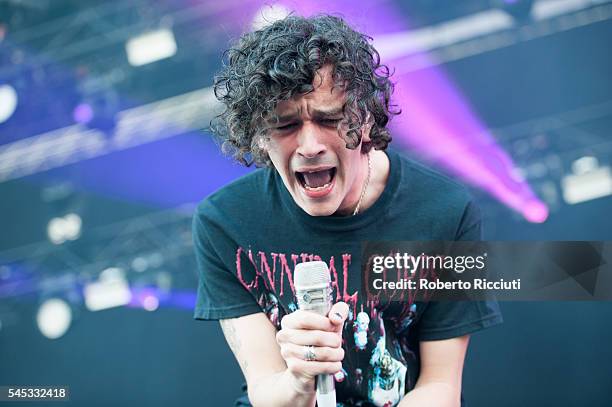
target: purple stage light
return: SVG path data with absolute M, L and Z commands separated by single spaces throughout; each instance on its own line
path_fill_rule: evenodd
M 148 311 L 152 311 L 156 310 L 159 306 L 159 299 L 155 296 L 150 294 L 145 296 L 142 300 L 142 305 L 144 309 Z
M 173 290 L 167 291 L 154 287 L 146 287 L 142 288 L 131 288 L 132 297 L 128 307 L 137 308 L 142 308 L 149 311 L 154 311 L 160 307 L 169 308 L 167 307 L 174 308 L 192 310 L 196 304 L 197 295 L 195 291 L 183 291 Z
M 151 287 L 147 287 L 143 288 L 131 288 L 131 299 L 129 305 L 131 307 L 135 307 L 142 308 L 148 311 L 154 311 L 159 307 L 162 294 L 159 289 Z
M 549 212 L 548 207 L 541 202 L 536 200 L 526 203 L 523 210 L 523 214 L 525 218 L 529 221 L 533 223 L 542 223 L 548 218 Z
M 85 103 L 81 103 L 74 108 L 73 113 L 73 118 L 76 123 L 87 124 L 92 120 L 94 113 L 92 108 L 90 104 Z
M 486 127 L 480 122 L 459 93 L 436 67 L 429 68 L 403 74 L 396 85 L 395 102 L 402 107 L 402 115 L 394 120 L 392 127 L 397 139 L 407 147 L 419 155 L 439 165 L 473 185 L 486 191 L 503 203 L 520 213 L 530 222 L 543 222 L 547 216 L 547 206 L 537 198 L 526 182 L 513 176 L 515 168 L 511 158 L 497 143 Z

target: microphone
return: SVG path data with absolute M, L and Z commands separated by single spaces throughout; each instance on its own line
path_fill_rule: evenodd
M 313 261 L 311 262 L 303 262 L 296 265 L 294 274 L 296 294 L 299 309 L 305 310 L 319 314 L 326 317 L 332 305 L 331 292 L 331 280 L 329 270 L 327 264 L 322 261 Z M 332 374 L 322 374 L 316 376 L 316 389 L 317 407 L 336 407 L 336 397 L 334 380 Z

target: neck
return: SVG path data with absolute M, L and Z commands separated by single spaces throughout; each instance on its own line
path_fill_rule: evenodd
M 373 150 L 370 152 L 372 163 L 372 169 L 371 176 L 368 188 L 360 207 L 359 212 L 362 213 L 376 202 L 384 190 L 388 179 L 390 165 L 388 157 L 384 151 Z
M 359 206 L 359 213 L 363 213 L 367 209 L 373 205 L 383 192 L 388 178 L 389 170 L 389 159 L 384 151 L 370 150 L 371 169 L 370 178 L 364 195 Z M 352 216 L 359 202 L 368 174 L 368 159 L 366 153 L 362 157 L 362 163 L 358 183 L 360 187 L 350 198 L 351 203 L 338 211 L 336 215 L 347 216 Z

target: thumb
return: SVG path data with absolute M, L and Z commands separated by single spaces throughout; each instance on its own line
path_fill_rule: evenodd
M 334 325 L 342 327 L 342 326 L 348 315 L 348 311 L 349 309 L 348 305 L 344 302 L 339 302 L 334 304 L 328 313 L 328 317 Z

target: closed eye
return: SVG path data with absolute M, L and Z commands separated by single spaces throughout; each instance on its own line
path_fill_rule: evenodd
M 327 126 L 337 126 L 341 119 L 340 118 L 337 118 L 333 119 L 323 119 L 319 120 L 320 123 Z
M 279 131 L 287 130 L 291 129 L 297 126 L 297 123 L 289 123 L 275 128 L 275 130 L 281 130 Z

